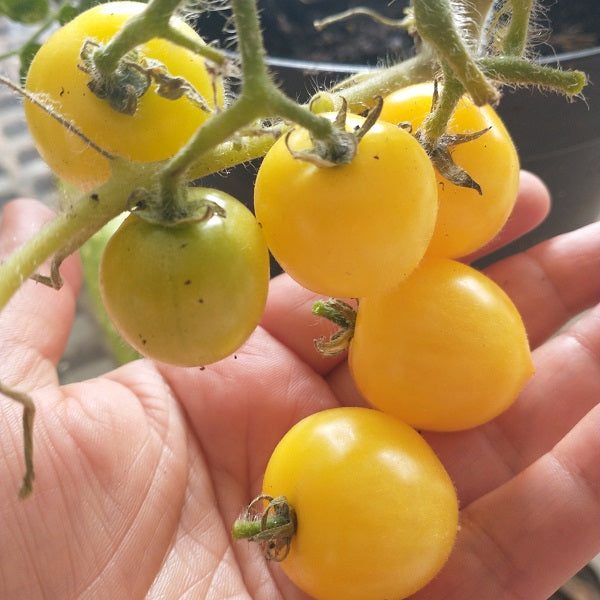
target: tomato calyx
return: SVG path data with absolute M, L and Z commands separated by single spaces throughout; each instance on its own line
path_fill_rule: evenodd
M 120 62 L 116 70 L 109 74 L 104 74 L 97 69 L 94 60 L 94 54 L 102 46 L 97 42 L 91 39 L 86 39 L 83 44 L 80 55 L 82 63 L 77 66 L 82 71 L 93 78 L 87 83 L 88 87 L 98 98 L 107 100 L 112 108 L 118 112 L 132 116 L 136 111 L 138 99 L 148 90 L 151 80 L 137 61 L 137 54 L 133 51 L 127 54 Z
M 143 188 L 139 188 L 133 191 L 128 200 L 128 210 L 148 222 L 165 226 L 181 226 L 196 223 L 206 222 L 214 217 L 227 218 L 227 212 L 223 206 L 217 202 L 219 191 L 208 188 L 189 188 L 185 187 L 175 190 L 175 198 L 170 196 L 166 197 Z
M 248 506 L 241 517 L 235 521 L 232 527 L 232 535 L 235 540 L 244 539 L 258 543 L 266 559 L 280 562 L 284 560 L 289 553 L 291 542 L 297 528 L 297 519 L 295 511 L 284 496 L 273 497 L 260 494 Z
M 314 340 L 315 347 L 320 354 L 326 357 L 334 357 L 348 350 L 349 346 L 354 334 L 356 319 L 356 309 L 344 301 L 336 298 L 331 298 L 326 301 L 316 301 L 312 307 L 312 314 L 325 318 L 337 325 L 339 327 L 330 337 L 322 336 Z
M 156 93 L 162 97 L 171 100 L 176 100 L 185 96 L 190 101 L 203 111 L 209 113 L 213 111 L 210 106 L 201 94 L 183 77 L 171 75 L 165 65 L 159 61 L 154 59 L 145 59 L 143 67 L 149 78 L 157 84 Z M 215 106 L 218 104 L 215 99 Z
M 429 140 L 422 130 L 417 130 L 415 136 L 430 158 L 434 166 L 443 177 L 455 185 L 461 187 L 473 189 L 480 195 L 482 195 L 482 190 L 480 185 L 470 176 L 466 170 L 454 162 L 451 150 L 458 145 L 478 139 L 490 129 L 489 127 L 479 131 L 461 134 L 443 134 L 441 137 L 434 141 Z
M 383 99 L 380 95 L 375 100 L 375 104 L 368 112 L 362 124 L 351 131 L 346 131 L 346 120 L 348 112 L 346 99 L 341 98 L 341 106 L 334 119 L 332 134 L 326 138 L 317 138 L 310 132 L 312 147 L 308 150 L 297 151 L 290 147 L 289 140 L 292 130 L 287 133 L 285 140 L 287 148 L 293 158 L 306 161 L 321 168 L 329 168 L 350 163 L 356 154 L 359 142 L 375 123 L 379 117 L 383 106 Z
M 83 44 L 80 55 L 82 62 L 77 67 L 92 78 L 87 84 L 89 89 L 99 98 L 108 101 L 111 107 L 117 112 L 128 115 L 134 115 L 138 105 L 138 101 L 149 89 L 152 84 L 156 84 L 155 93 L 168 100 L 175 100 L 185 97 L 204 112 L 212 112 L 210 105 L 202 95 L 184 77 L 171 75 L 165 65 L 158 60 L 145 58 L 140 58 L 137 52 L 131 51 L 120 60 L 116 70 L 108 74 L 101 72 L 96 66 L 94 59 L 95 53 L 103 46 L 91 39 L 87 39 Z
M 478 139 L 488 131 L 490 127 L 478 131 L 452 134 L 445 132 L 440 135 L 431 136 L 425 126 L 421 125 L 414 134 L 415 139 L 419 142 L 429 157 L 432 163 L 441 176 L 457 186 L 473 189 L 482 196 L 481 187 L 469 174 L 465 169 L 455 163 L 452 156 L 452 149 L 457 146 Z M 430 117 L 434 116 L 437 110 L 442 104 L 438 90 L 438 84 L 437 79 L 434 83 L 434 87 Z M 442 110 L 447 119 L 451 115 Z M 459 96 L 453 97 L 455 103 Z M 405 127 L 405 122 L 399 125 Z

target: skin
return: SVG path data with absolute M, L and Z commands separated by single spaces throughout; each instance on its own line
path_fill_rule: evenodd
M 273 281 L 264 322 L 236 356 L 202 370 L 172 368 L 143 359 L 92 380 L 58 387 L 56 365 L 67 341 L 80 282 L 80 266 L 74 257 L 63 264 L 65 286 L 59 293 L 29 281 L 0 316 L 0 376 L 5 383 L 32 393 L 38 408 L 35 435 L 36 480 L 33 496 L 24 502 L 16 498 L 22 472 L 20 408 L 9 400 L 0 400 L 0 528 L 3 537 L 0 558 L 0 595 L 4 598 L 204 598 L 305 599 L 275 565 L 266 565 L 257 548 L 245 542 L 232 543 L 228 530 L 244 505 L 258 493 L 268 456 L 285 431 L 301 418 L 323 408 L 363 403 L 349 381 L 345 358 L 323 359 L 313 352 L 312 339 L 330 327 L 309 314 L 314 295 L 282 276 Z M 533 347 L 537 372 L 513 408 L 489 424 L 465 433 L 427 435 L 453 478 L 461 501 L 461 530 L 451 558 L 436 580 L 413 598 L 455 600 L 467 598 L 544 599 L 600 551 L 600 539 L 593 524 L 600 522 L 600 406 L 600 223 L 595 223 L 494 265 L 486 271 L 505 288 L 523 314 Z M 33 234 L 51 214 L 37 202 L 21 200 L 6 206 L 0 227 L 1 255 Z M 539 223 L 548 210 L 548 195 L 539 180 L 524 174 L 517 207 L 498 243 L 504 243 Z M 589 307 L 595 307 L 556 336 L 552 335 L 570 318 Z

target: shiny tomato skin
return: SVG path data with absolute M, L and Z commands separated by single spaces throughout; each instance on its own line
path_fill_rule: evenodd
M 444 431 L 468 429 L 485 423 L 503 412 L 514 402 L 525 383 L 533 373 L 533 366 L 525 328 L 518 312 L 511 300 L 497 284 L 475 269 L 451 259 L 427 257 L 411 276 L 388 294 L 363 299 L 358 309 L 355 331 L 350 347 L 349 362 L 354 381 L 364 397 L 374 406 L 405 421 L 418 429 Z
M 419 434 L 409 426 L 381 412 L 365 408 L 345 407 L 322 411 L 299 421 L 282 439 L 270 458 L 263 481 L 263 493 L 273 496 L 285 495 L 297 513 L 297 531 L 292 540 L 289 554 L 280 564 L 291 580 L 304 591 L 319 600 L 372 600 L 405 598 L 425 585 L 439 571 L 452 549 L 458 526 L 458 502 L 452 482 L 435 454 Z
M 517 151 L 505 125 L 491 106 L 476 107 L 466 95 L 460 101 L 449 123 L 448 133 L 471 133 L 491 128 L 478 139 L 454 146 L 450 150 L 455 163 L 464 169 L 481 186 L 481 196 L 476 190 L 454 185 L 436 171 L 439 199 L 438 221 L 427 254 L 456 258 L 464 256 L 482 247 L 498 233 L 509 217 L 517 197 L 520 171 Z M 381 118 L 394 123 L 409 122 L 414 133 L 432 108 L 433 83 L 423 83 L 400 89 L 385 98 Z
M 28 91 L 37 94 L 97 145 L 111 154 L 142 162 L 163 160 L 171 156 L 181 148 L 209 115 L 184 97 L 174 100 L 164 98 L 155 93 L 155 84 L 140 98 L 134 115 L 122 114 L 111 108 L 108 102 L 95 96 L 87 86 L 91 77 L 77 67 L 82 63 L 80 52 L 85 40 L 92 39 L 100 43 L 106 43 L 120 30 L 127 19 L 141 12 L 147 6 L 142 2 L 120 1 L 97 5 L 82 13 L 53 34 L 41 47 L 30 66 L 25 85 Z M 77 188 L 87 191 L 96 187 L 110 177 L 110 161 L 91 148 L 81 139 L 32 103 L 25 103 L 26 118 L 37 148 L 43 158 L 58 176 Z M 163 39 L 152 39 L 137 49 L 140 56 L 157 60 L 164 64 L 171 75 L 185 77 L 212 106 L 213 94 L 212 81 L 201 56 Z M 201 41 L 193 29 L 178 18 L 172 18 L 174 27 Z M 216 81 L 217 97 L 223 98 L 222 82 Z
M 214 191 L 209 198 L 226 210 L 226 217 L 215 215 L 205 222 L 173 226 L 165 226 L 145 221 L 134 214 L 128 217 L 108 242 L 102 257 L 99 275 L 100 291 L 107 313 L 124 339 L 143 355 L 158 361 L 181 366 L 200 366 L 215 362 L 235 352 L 255 329 L 262 315 L 266 301 L 269 279 L 268 251 L 262 233 L 250 211 L 230 195 Z
M 416 266 L 426 251 L 433 229 L 437 212 L 437 196 L 433 167 L 419 144 L 406 132 L 385 122 L 377 122 L 359 142 L 357 153 L 351 163 L 332 167 L 319 167 L 291 156 L 284 138 L 279 139 L 265 157 L 258 171 L 255 188 L 255 209 L 272 253 L 281 266 L 304 287 L 325 295 L 344 297 L 361 297 L 390 287 L 408 275 Z M 296 151 L 311 147 L 307 130 L 298 129 L 289 136 L 289 146 Z M 352 128 L 363 122 L 362 118 L 349 114 L 346 127 Z

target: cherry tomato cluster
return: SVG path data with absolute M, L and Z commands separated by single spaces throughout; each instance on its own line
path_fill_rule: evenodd
M 516 309 L 501 288 L 477 270 L 457 260 L 487 244 L 504 225 L 516 201 L 519 178 L 519 160 L 511 138 L 491 107 L 478 108 L 466 96 L 461 99 L 448 126 L 449 134 L 467 135 L 479 131 L 482 135 L 448 149 L 455 163 L 478 183 L 474 187 L 458 186 L 441 176 L 420 144 L 406 129 L 395 124 L 408 122 L 416 132 L 431 109 L 435 86 L 431 82 L 401 89 L 385 99 L 379 121 L 363 135 L 352 163 L 323 168 L 296 158 L 289 149 L 305 149 L 310 143 L 308 132 L 300 130 L 277 142 L 267 154 L 259 170 L 255 187 L 255 211 L 271 251 L 287 272 L 304 286 L 323 295 L 360 299 L 348 359 L 357 388 L 371 404 L 421 429 L 445 431 L 475 427 L 495 417 L 512 403 L 533 371 L 525 328 Z M 361 117 L 349 115 L 345 124 L 350 131 L 361 125 Z
M 425 585 L 440 570 L 451 551 L 458 528 L 458 502 L 453 484 L 441 463 L 417 430 L 454 431 L 479 426 L 503 412 L 515 399 L 533 370 L 525 328 L 513 303 L 493 281 L 459 260 L 488 243 L 503 227 L 517 198 L 519 158 L 505 128 L 491 107 L 477 108 L 464 96 L 448 124 L 448 140 L 478 132 L 469 142 L 445 147 L 446 154 L 478 185 L 458 186 L 443 176 L 415 135 L 431 110 L 435 87 L 430 83 L 402 89 L 384 99 L 381 115 L 374 124 L 357 115 L 344 115 L 344 133 L 361 132 L 352 161 L 327 167 L 303 159 L 315 146 L 310 132 L 298 127 L 274 143 L 260 165 L 255 186 L 255 216 L 234 198 L 216 190 L 189 188 L 189 205 L 200 207 L 195 218 L 166 224 L 131 214 L 109 240 L 100 265 L 100 290 L 107 312 L 125 339 L 144 356 L 182 366 L 208 365 L 233 353 L 255 329 L 264 310 L 269 280 L 269 249 L 288 274 L 309 289 L 326 296 L 359 300 L 350 324 L 349 367 L 357 389 L 374 408 L 335 408 L 306 417 L 284 436 L 267 465 L 261 496 L 253 502 L 233 533 L 259 540 L 269 558 L 281 560 L 283 569 L 300 588 L 319 599 L 405 598 Z M 39 151 L 58 176 L 85 192 L 109 179 L 112 155 L 140 162 L 164 160 L 181 148 L 224 97 L 223 87 L 195 53 L 166 41 L 153 40 L 135 49 L 133 77 L 143 71 L 155 93 L 145 93 L 134 106 L 128 98 L 117 99 L 121 113 L 89 88 L 93 69 L 81 63 L 81 46 L 104 43 L 146 5 L 136 2 L 114 2 L 93 7 L 56 32 L 34 57 L 25 86 L 61 111 L 59 121 L 35 104 L 26 104 L 26 115 Z M 158 89 L 164 73 L 183 77 L 197 96 L 166 99 Z M 172 25 L 196 36 L 186 25 L 175 19 Z M 71 67 L 55 78 L 58 63 Z M 324 115 L 339 125 L 339 113 Z M 198 98 L 208 99 L 199 111 Z
M 264 476 L 259 531 L 252 537 L 265 547 L 268 558 L 283 559 L 282 568 L 299 587 L 320 599 L 406 597 L 427 584 L 441 568 L 452 549 L 457 529 L 458 504 L 452 483 L 433 452 L 416 430 L 453 431 L 476 427 L 496 417 L 514 401 L 533 370 L 526 332 L 518 311 L 502 289 L 482 273 L 458 260 L 489 242 L 504 225 L 516 201 L 520 166 L 511 138 L 491 107 L 478 108 L 466 97 L 461 99 L 448 126 L 449 138 L 471 140 L 446 150 L 477 185 L 458 186 L 443 177 L 414 137 L 397 123 L 409 123 L 414 133 L 431 110 L 434 87 L 431 83 L 404 88 L 385 99 L 379 121 L 362 137 L 352 163 L 323 168 L 299 159 L 297 153 L 310 145 L 309 133 L 299 130 L 274 145 L 259 168 L 255 189 L 255 210 L 270 249 L 285 270 L 301 284 L 322 295 L 358 298 L 349 351 L 350 372 L 361 395 L 380 412 L 364 408 L 335 408 L 306 418 L 286 434 L 272 455 Z M 274 535 L 266 525 L 270 516 L 298 524 L 293 535 Z M 356 115 L 347 116 L 347 130 L 355 130 L 364 121 Z

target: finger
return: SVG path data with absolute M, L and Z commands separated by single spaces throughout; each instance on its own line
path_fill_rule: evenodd
M 580 229 L 548 240 L 524 252 L 508 258 L 487 268 L 485 272 L 509 294 L 521 314 L 526 325 L 531 346 L 535 348 L 570 319 L 596 303 L 600 300 L 600 221 Z
M 315 340 L 322 337 L 328 338 L 336 330 L 336 326 L 325 318 L 314 316 L 312 312 L 312 307 L 315 301 L 325 298 L 302 287 L 285 273 L 276 277 L 271 281 L 267 305 L 261 324 L 264 329 L 293 352 L 316 372 L 325 375 L 345 359 L 345 353 L 334 357 L 325 357 L 315 349 Z
M 565 581 L 582 567 L 600 551 L 598 528 L 600 521 L 600 446 L 600 407 L 596 407 L 549 453 L 545 455 L 520 474 L 469 506 L 462 514 L 462 523 L 456 546 L 448 562 L 436 580 L 415 598 L 421 600 L 443 597 L 448 600 L 479 597 L 482 589 L 488 598 L 547 598 Z
M 533 174 L 527 171 L 521 171 L 520 186 L 516 203 L 513 211 L 503 228 L 493 240 L 477 251 L 461 260 L 468 263 L 472 262 L 508 244 L 538 226 L 548 215 L 550 208 L 550 194 L 543 181 Z
M 56 378 L 55 368 L 65 347 L 73 320 L 77 295 L 81 280 L 80 267 L 77 258 L 68 258 L 60 268 L 64 279 L 63 288 L 58 291 L 28 280 L 0 313 L 0 341 L 5 357 L 0 366 L 0 379 L 7 385 L 14 385 L 27 392 L 29 386 L 28 381 L 43 384 Z M 0 256 L 5 256 L 38 232 L 43 224 L 52 218 L 53 214 L 47 207 L 37 201 L 21 199 L 8 203 L 4 208 L 0 225 Z

